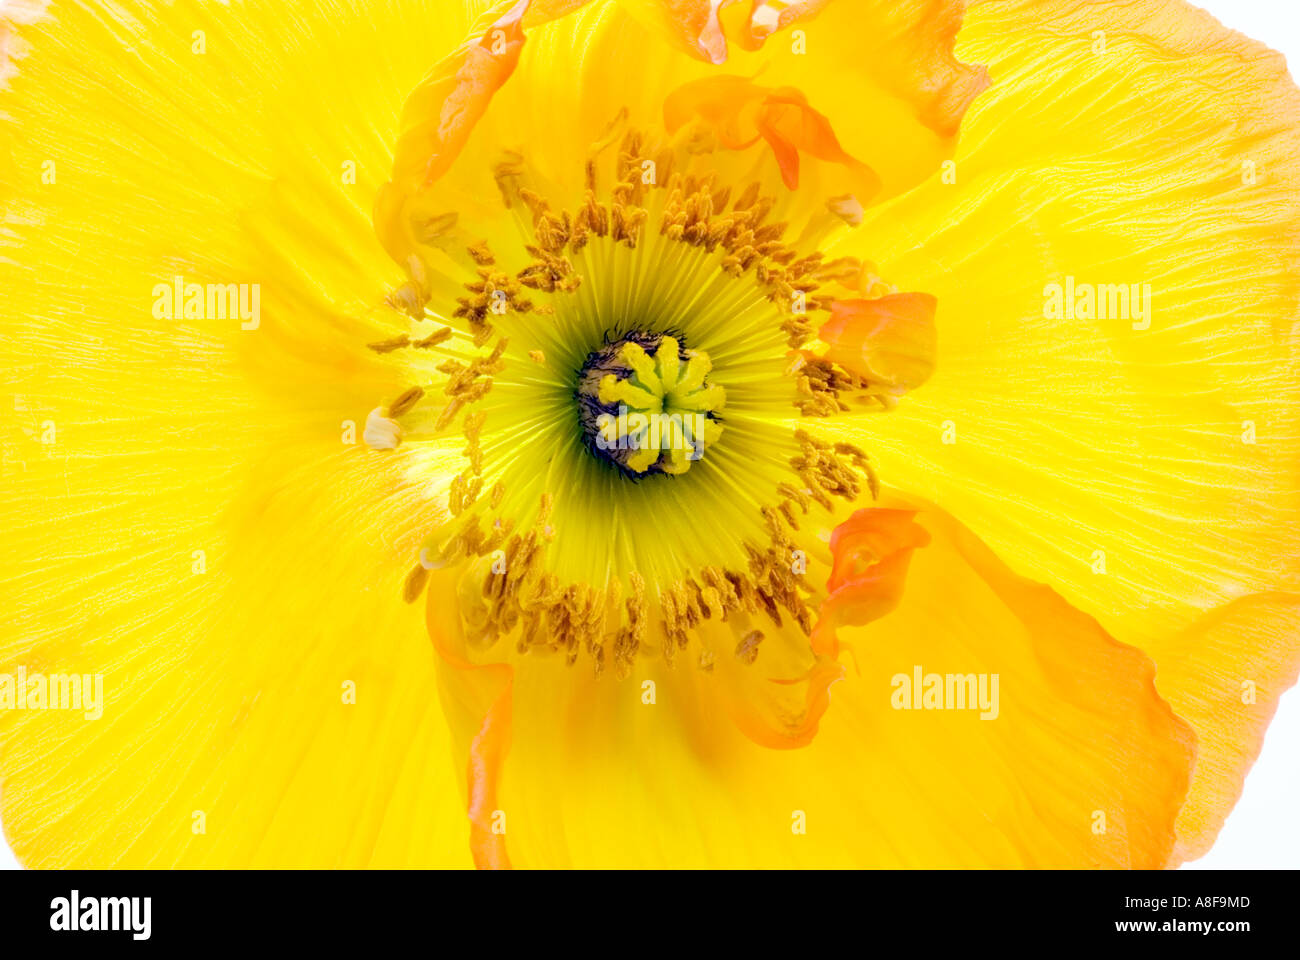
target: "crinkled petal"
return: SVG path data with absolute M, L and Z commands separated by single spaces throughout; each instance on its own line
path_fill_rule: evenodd
M 441 52 L 428 20 L 437 13 L 456 37 L 468 27 L 459 8 L 335 2 L 311 15 L 276 4 L 123 6 L 60 4 L 21 32 L 28 52 L 0 96 L 0 278 L 6 396 L 0 422 L 4 548 L 0 673 L 101 675 L 104 712 L 0 709 L 0 815 L 16 856 L 30 866 L 467 866 L 471 863 L 450 740 L 437 698 L 437 674 L 419 609 L 401 604 L 402 582 L 426 525 L 441 514 L 427 475 L 404 449 L 375 454 L 360 440 L 367 412 L 407 387 L 391 360 L 364 349 L 394 322 L 382 299 L 400 275 L 370 232 L 369 199 L 386 174 L 400 100 Z M 155 315 L 156 288 L 184 282 L 243 284 L 260 289 L 259 314 Z
M 942 360 L 925 388 L 909 396 L 908 416 L 878 418 L 864 436 L 889 483 L 941 502 L 1026 574 L 1052 584 L 1071 602 L 1156 659 L 1160 691 L 1177 707 L 1202 694 L 1190 675 L 1164 669 L 1196 654 L 1183 646 L 1205 635 L 1187 631 L 1219 607 L 1257 595 L 1300 592 L 1300 195 L 1300 97 L 1281 57 L 1182 2 L 1061 3 L 992 2 L 973 5 L 962 35 L 962 56 L 988 63 L 997 81 L 967 119 L 952 184 L 937 178 L 864 220 L 862 254 L 880 261 L 893 283 L 935 293 L 943 308 Z M 1261 665 L 1251 679 L 1272 697 L 1295 673 L 1273 655 L 1278 633 L 1237 619 L 1236 641 L 1214 644 L 1225 671 L 1241 656 Z M 1202 769 L 1236 768 L 1228 780 L 1237 782 L 1254 755 L 1255 733 L 1230 743 L 1213 735 L 1210 713 L 1188 714 L 1203 734 Z M 1194 790 L 1184 823 L 1220 823 L 1228 805 Z M 1071 286 L 1080 310 L 1059 311 Z
M 1165 651 L 1159 663 L 1159 686 L 1176 712 L 1197 730 L 1199 757 L 1189 797 L 1178 819 L 1178 839 L 1173 864 L 1206 854 L 1241 793 L 1246 775 L 1260 751 L 1266 729 L 1277 708 L 1279 696 L 1295 683 L 1300 669 L 1300 595 L 1275 593 L 1240 598 L 1208 613 L 1162 647 Z

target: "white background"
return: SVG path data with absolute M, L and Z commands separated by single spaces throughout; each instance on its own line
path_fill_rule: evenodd
M 1248 777 L 1243 797 L 1229 818 L 1212 852 L 1187 868 L 1300 868 L 1300 688 L 1286 694 L 1269 729 L 1261 757 Z M 1293 0 L 1199 0 L 1199 4 L 1227 25 L 1264 42 L 1287 55 L 1290 64 L 1300 63 L 1300 5 Z M 18 866 L 7 846 L 0 837 L 0 869 L 14 869 Z

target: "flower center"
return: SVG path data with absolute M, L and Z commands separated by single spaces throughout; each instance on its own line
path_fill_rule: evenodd
M 726 401 L 723 387 L 707 382 L 713 363 L 704 351 L 685 349 L 679 339 L 670 335 L 634 331 L 590 354 L 580 374 L 575 392 L 585 445 L 596 457 L 611 462 L 633 479 L 652 473 L 682 474 L 703 457 L 705 449 L 719 437 L 723 429 L 715 417 Z
M 817 313 L 831 310 L 829 285 L 863 276 L 865 263 L 802 250 L 818 233 L 802 232 L 799 248 L 783 239 L 788 225 L 770 219 L 779 199 L 763 196 L 757 182 L 734 190 L 698 168 L 688 147 L 616 129 L 592 149 L 579 206 L 552 206 L 523 155 L 508 154 L 492 173 L 522 235 L 472 241 L 452 211 L 429 218 L 420 227 L 441 253 L 455 253 L 458 239 L 474 268 L 459 296 L 436 291 L 444 262 L 412 260 L 410 280 L 389 301 L 412 315 L 411 332 L 369 345 L 376 353 L 404 353 L 417 384 L 371 415 L 366 442 L 387 451 L 407 442 L 429 443 L 429 456 L 410 460 L 412 475 L 442 480 L 454 459 L 460 469 L 447 485 L 446 517 L 427 534 L 403 592 L 409 601 L 421 595 L 430 569 L 463 565 L 457 603 L 468 646 L 483 653 L 508 637 L 513 657 L 544 650 L 574 662 L 584 651 L 600 671 L 628 677 L 638 656 L 655 650 L 670 663 L 687 647 L 706 672 L 726 656 L 752 663 L 764 630 L 776 631 L 764 648 L 783 649 L 776 635 L 810 635 L 821 584 L 806 564 L 821 555 L 838 505 L 878 491 L 873 467 L 860 447 L 815 437 L 816 421 L 851 412 L 850 400 L 881 409 L 865 379 L 812 352 Z M 830 230 L 834 212 L 816 222 Z M 646 480 L 667 473 L 674 482 Z

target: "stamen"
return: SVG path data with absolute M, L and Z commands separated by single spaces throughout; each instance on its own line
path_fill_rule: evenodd
M 363 434 L 363 441 L 373 450 L 390 450 L 395 449 L 399 446 L 402 436 L 401 428 L 397 422 L 385 416 L 382 408 L 375 408 L 368 414 Z

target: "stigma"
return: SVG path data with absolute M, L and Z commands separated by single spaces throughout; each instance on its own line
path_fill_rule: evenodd
M 575 392 L 584 444 L 593 455 L 611 463 L 632 479 L 656 473 L 684 474 L 721 435 L 723 428 L 717 416 L 725 404 L 725 389 L 707 381 L 713 365 L 706 352 L 686 349 L 680 338 L 668 334 L 633 331 L 591 353 L 580 372 Z

